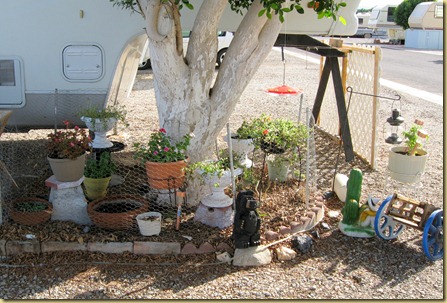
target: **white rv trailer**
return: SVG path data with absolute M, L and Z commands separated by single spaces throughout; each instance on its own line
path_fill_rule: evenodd
M 371 28 L 375 29 L 382 28 L 380 29 L 398 28 L 402 28 L 394 22 L 394 11 L 397 6 L 398 5 L 389 4 L 382 6 L 378 7 L 374 7 L 372 11 L 371 12 L 370 17 L 368 23 L 368 27 Z
M 140 15 L 115 6 L 108 0 L 0 0 L 0 110 L 12 110 L 13 114 L 9 120 L 9 126 L 17 128 L 47 128 L 62 124 L 62 120 L 70 120 L 82 126 L 77 113 L 81 108 L 91 105 L 105 106 L 110 103 L 124 104 L 133 84 L 139 63 L 147 38 L 144 28 L 146 24 Z M 341 9 L 339 14 L 345 18 L 348 24 L 344 25 L 331 19 L 318 20 L 316 14 L 305 6 L 306 13 L 302 16 L 295 13 L 288 15 L 281 31 L 285 33 L 318 35 L 325 34 L 354 34 L 357 29 L 357 19 L 355 15 L 360 0 L 348 1 L 348 6 Z M 218 30 L 229 31 L 236 31 L 242 17 L 230 10 L 228 5 Z M 195 10 L 182 10 L 182 30 L 191 30 L 195 16 L 203 0 L 192 0 Z
M 415 29 L 438 30 L 443 30 L 443 10 L 444 2 L 422 2 L 417 5 L 409 17 L 408 22 L 410 28 Z
M 443 39 L 444 34 L 443 29 L 443 14 L 444 2 L 424 2 L 417 5 L 409 17 L 408 21 L 410 28 L 405 31 L 405 46 L 413 48 L 422 49 L 441 50 L 444 48 Z

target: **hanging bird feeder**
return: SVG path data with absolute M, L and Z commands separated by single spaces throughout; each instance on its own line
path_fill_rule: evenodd
M 281 53 L 283 65 L 283 85 L 272 88 L 267 89 L 267 92 L 271 94 L 278 95 L 295 95 L 303 92 L 301 91 L 303 90 L 298 90 L 298 91 L 286 85 L 285 84 L 285 65 L 286 67 L 284 53 L 284 48 L 285 47 L 281 46 Z

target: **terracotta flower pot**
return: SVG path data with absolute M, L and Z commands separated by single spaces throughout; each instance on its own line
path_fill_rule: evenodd
M 136 222 L 135 217 L 139 214 L 146 212 L 149 206 L 149 202 L 145 199 L 139 196 L 129 195 L 117 195 L 103 198 L 89 203 L 87 209 L 88 214 L 92 222 L 98 227 L 109 230 L 126 230 L 136 228 Z
M 76 181 L 83 177 L 85 163 L 86 153 L 85 153 L 75 159 L 58 159 L 47 157 L 52 171 L 55 176 L 56 180 L 63 182 L 69 182 Z
M 34 197 L 25 197 L 27 198 L 22 198 L 12 201 L 11 206 L 10 213 L 10 217 L 17 223 L 24 225 L 37 225 L 43 223 L 47 221 L 51 218 L 52 210 L 52 205 L 46 200 Z M 26 203 L 29 205 L 34 204 L 38 204 L 45 205 L 46 208 L 44 210 L 36 211 L 22 211 L 17 209 L 17 206 L 22 203 Z
M 155 189 L 173 189 L 181 187 L 183 185 L 185 178 L 185 169 L 187 165 L 187 160 L 183 160 L 181 161 L 164 163 L 156 162 L 146 162 L 145 164 L 148 181 L 149 186 Z

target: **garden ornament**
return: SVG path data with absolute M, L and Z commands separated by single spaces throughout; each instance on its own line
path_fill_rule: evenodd
M 377 205 L 378 199 L 370 197 L 368 197 L 368 203 L 362 205 L 359 203 L 361 195 L 362 177 L 362 172 L 358 169 L 352 169 L 350 173 L 347 185 L 346 201 L 344 206 L 342 209 L 343 219 L 339 223 L 339 228 L 342 233 L 348 236 L 366 238 L 372 237 L 375 235 L 374 226 L 374 221 L 377 209 L 378 209 Z
M 260 245 L 260 233 L 259 233 L 261 221 L 256 209 L 258 206 L 258 201 L 253 198 L 253 191 L 249 190 L 245 190 L 238 193 L 235 204 L 236 204 L 236 211 L 234 219 L 234 224 L 232 237 L 235 243 L 235 248 L 246 248 Z

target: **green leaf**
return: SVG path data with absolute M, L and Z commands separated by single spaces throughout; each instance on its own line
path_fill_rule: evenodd
M 282 24 L 284 22 L 284 18 L 283 14 L 280 14 L 279 19 Z
M 341 2 L 340 4 L 339 2 L 339 6 L 344 7 L 346 7 L 347 4 L 345 2 Z
M 297 6 L 296 9 L 299 14 L 304 14 L 304 10 L 301 6 Z
M 261 17 L 263 14 L 264 16 L 264 14 L 266 11 L 266 9 L 262 9 L 260 12 L 259 10 L 258 17 Z
M 339 20 L 343 25 L 347 25 L 347 23 L 345 19 L 341 16 L 339 16 Z
M 195 9 L 194 8 L 194 6 L 188 2 L 189 3 L 185 3 L 186 7 L 191 10 Z
M 268 19 L 271 19 L 272 16 L 270 11 L 267 11 L 266 15 Z
M 283 8 L 280 10 L 286 13 L 291 12 L 291 9 L 289 8 Z

